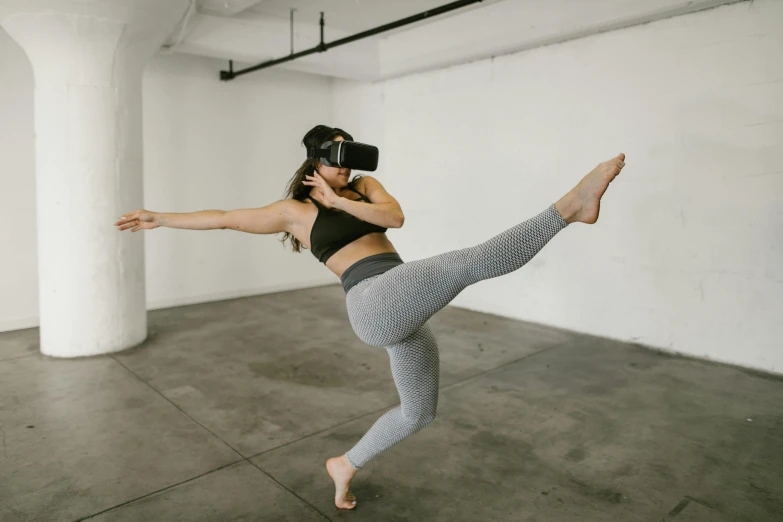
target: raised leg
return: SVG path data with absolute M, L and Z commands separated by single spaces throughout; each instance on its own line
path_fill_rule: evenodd
M 354 330 L 361 340 L 373 346 L 386 346 L 398 343 L 420 328 L 432 315 L 447 305 L 466 287 L 477 282 L 507 274 L 521 268 L 541 250 L 557 233 L 571 223 L 577 221 L 590 224 L 597 222 L 601 199 L 609 184 L 625 166 L 623 153 L 616 157 L 600 164 L 562 198 L 535 216 L 475 246 L 448 252 L 427 258 L 405 263 L 369 280 L 367 284 L 353 288 L 346 297 L 349 319 Z
M 501 276 L 520 268 L 536 255 L 548 241 L 567 225 L 554 206 L 550 206 L 541 213 L 475 246 L 448 252 L 427 258 L 404 263 L 376 277 L 365 287 L 353 289 L 346 297 L 349 319 L 354 330 L 362 341 L 373 346 L 386 346 L 400 342 L 421 327 L 431 316 L 449 303 L 466 287 L 479 281 Z

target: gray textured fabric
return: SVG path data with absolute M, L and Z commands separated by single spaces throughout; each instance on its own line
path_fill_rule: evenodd
M 382 415 L 346 456 L 353 467 L 358 470 L 373 458 L 427 425 L 434 419 L 437 407 L 439 379 L 439 359 L 437 343 L 426 322 L 435 313 L 444 307 L 468 286 L 477 282 L 507 274 L 520 268 L 536 255 L 567 223 L 551 205 L 539 214 L 477 245 L 398 265 L 382 274 L 366 278 L 351 288 L 346 295 L 346 305 L 351 326 L 360 339 L 371 346 L 385 347 L 389 355 L 393 377 L 400 397 L 400 404 Z
M 364 258 L 358 261 L 346 269 L 341 276 L 341 281 L 346 295 L 351 288 L 363 280 L 375 275 L 379 275 L 398 265 L 403 264 L 402 258 L 395 252 L 390 252 L 372 255 Z

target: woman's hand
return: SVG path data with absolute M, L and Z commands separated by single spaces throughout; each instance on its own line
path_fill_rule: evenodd
M 141 229 L 151 229 L 158 228 L 160 225 L 157 219 L 158 214 L 141 209 L 133 211 L 120 217 L 118 222 L 114 225 L 121 227 L 117 230 L 121 231 L 132 227 L 132 232 L 135 232 Z
M 314 171 L 312 176 L 304 176 L 308 179 L 303 180 L 303 184 L 316 187 L 321 196 L 322 203 L 328 208 L 332 208 L 336 203 L 339 198 L 320 174 L 316 171 Z

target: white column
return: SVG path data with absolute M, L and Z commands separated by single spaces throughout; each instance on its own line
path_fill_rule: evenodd
M 115 352 L 141 343 L 147 335 L 143 233 L 118 232 L 114 224 L 122 213 L 143 207 L 142 162 L 141 81 L 144 65 L 184 15 L 189 0 L 0 0 L 0 25 L 21 45 L 31 62 L 35 81 L 35 105 L 37 228 L 41 353 L 57 357 L 77 357 Z

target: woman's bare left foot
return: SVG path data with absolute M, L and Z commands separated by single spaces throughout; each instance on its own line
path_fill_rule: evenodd
M 617 176 L 625 165 L 625 156 L 622 152 L 616 157 L 601 163 L 588 174 L 567 194 L 555 204 L 556 208 L 567 223 L 580 222 L 591 224 L 596 222 L 599 214 L 601 198 L 606 191 L 610 182 Z
M 356 498 L 349 490 L 350 482 L 357 471 L 350 463 L 345 455 L 328 459 L 326 462 L 326 468 L 329 474 L 334 481 L 335 485 L 335 504 L 338 508 L 351 509 L 355 508 L 356 504 Z

